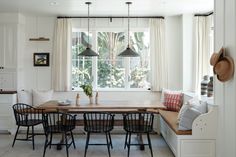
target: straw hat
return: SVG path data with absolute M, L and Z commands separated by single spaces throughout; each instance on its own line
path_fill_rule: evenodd
M 218 53 L 214 52 L 211 57 L 210 59 L 210 63 L 212 66 L 216 66 L 215 65 L 224 54 L 224 48 L 222 47 Z
M 225 82 L 229 80 L 230 80 L 234 73 L 234 62 L 232 58 L 227 56 L 224 57 L 219 60 L 221 61 L 218 61 L 215 65 L 213 69 L 215 74 L 217 74 L 217 77 L 219 81 Z

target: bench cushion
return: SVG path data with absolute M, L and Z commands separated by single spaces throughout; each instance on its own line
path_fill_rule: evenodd
M 192 133 L 192 131 L 190 130 L 178 130 L 178 124 L 177 122 L 178 112 L 169 111 L 163 110 L 159 110 L 159 112 L 161 116 L 173 131 L 178 135 L 191 135 Z

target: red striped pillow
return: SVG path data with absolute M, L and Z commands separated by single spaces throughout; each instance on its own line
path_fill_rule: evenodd
M 182 93 L 164 93 L 164 106 L 168 107 L 167 108 L 167 110 L 174 111 L 178 112 L 180 109 L 182 105 L 183 95 Z

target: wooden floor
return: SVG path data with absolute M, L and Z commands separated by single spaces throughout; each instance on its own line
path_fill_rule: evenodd
M 44 140 L 44 136 L 35 136 L 35 150 L 32 150 L 32 145 L 30 141 L 24 142 L 26 141 L 16 141 L 14 148 L 11 147 L 13 136 L 6 134 L 0 134 L 0 157 L 42 157 L 43 151 Z M 174 156 L 169 148 L 161 136 L 154 134 L 156 135 L 151 135 L 153 150 L 154 157 L 174 157 Z M 111 151 L 111 157 L 127 157 L 127 149 L 123 149 L 125 135 L 121 134 L 112 134 L 113 147 L 114 147 Z M 75 150 L 72 146 L 69 151 L 69 157 L 84 157 L 84 150 L 86 135 L 82 134 L 75 134 L 76 146 Z M 87 154 L 87 157 L 108 157 L 107 149 L 106 146 L 89 146 Z M 150 157 L 150 151 L 147 145 L 144 151 L 140 151 L 136 145 L 131 147 L 130 157 Z M 59 151 L 54 147 L 50 148 L 52 149 L 47 149 L 46 153 L 46 157 L 66 157 L 66 153 L 65 148 Z M 105 137 L 102 135 L 91 135 L 91 142 L 98 142 L 105 141 Z M 56 137 L 55 136 L 55 140 L 60 140 L 60 136 Z M 136 142 L 135 137 L 131 141 Z M 23 137 L 23 133 L 19 136 Z M 144 138 L 145 142 L 146 140 L 145 136 Z

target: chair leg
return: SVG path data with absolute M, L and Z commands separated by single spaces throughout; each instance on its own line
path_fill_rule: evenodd
M 129 133 L 129 140 L 127 145 L 128 149 L 128 157 L 129 157 L 130 152 L 130 148 L 131 138 L 131 133 Z
M 50 140 L 48 143 L 48 135 L 46 135 L 44 147 L 43 157 L 45 157 L 46 150 L 47 146 L 50 144 Z
M 26 138 L 28 141 L 29 135 L 29 125 L 27 128 Z
M 74 139 L 73 132 L 71 130 L 70 132 L 72 140 L 72 142 L 75 150 L 76 147 Z
M 149 133 L 147 133 L 148 140 L 149 148 L 151 153 L 151 157 L 153 157 L 153 154 L 151 142 Z
M 64 135 L 65 139 L 66 144 L 65 142 L 66 150 L 67 157 L 69 157 L 68 148 L 69 148 L 68 145 L 67 133 L 65 131 Z
M 126 132 L 125 142 L 124 147 L 124 149 L 126 149 L 127 143 L 128 132 Z
M 20 126 L 18 126 L 15 134 L 13 142 L 12 147 L 14 147 L 15 141 L 17 137 L 19 129 Z
M 111 138 L 110 132 L 108 133 L 109 137 L 109 138 L 111 149 L 113 149 L 113 146 Z
M 51 132 L 50 135 L 49 147 L 51 150 L 52 138 L 53 134 Z
M 34 132 L 34 126 L 32 126 L 32 139 L 33 151 L 35 149 L 34 140 L 34 135 L 35 137 Z
M 110 151 L 110 145 L 108 137 L 109 139 L 108 135 L 109 136 L 108 134 L 110 133 L 105 133 L 106 135 L 107 146 L 109 157 L 111 156 Z
M 84 157 L 86 157 L 86 155 L 88 147 L 90 137 L 90 133 L 88 131 L 87 136 L 87 140 L 86 141 L 85 150 Z

